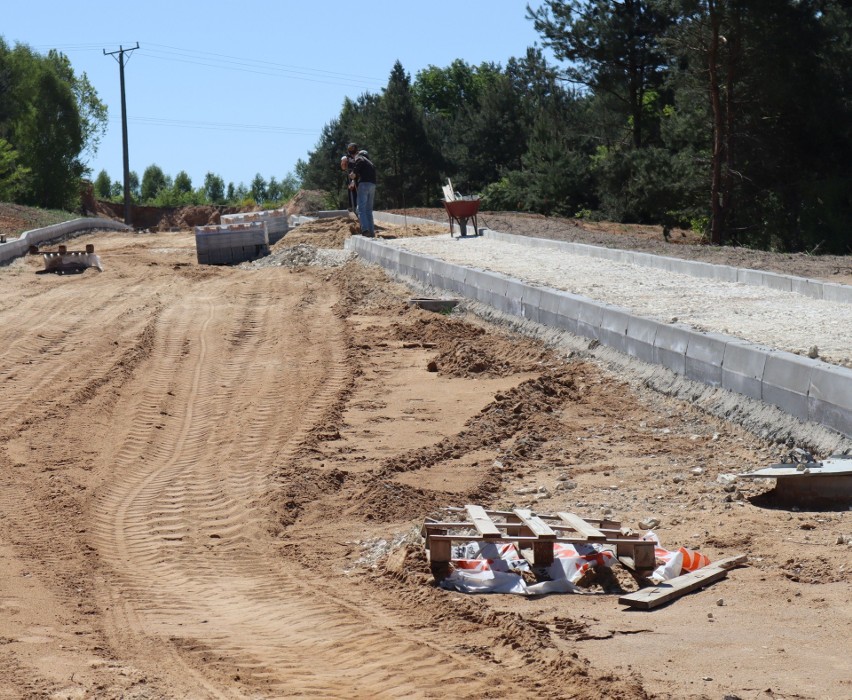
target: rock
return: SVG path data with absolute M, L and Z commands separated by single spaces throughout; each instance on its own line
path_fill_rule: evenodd
M 517 495 L 527 495 L 537 493 L 538 489 L 535 487 L 524 487 L 517 489 L 513 492 Z
M 557 477 L 557 481 L 570 481 L 571 479 L 570 475 L 567 473 L 562 473 L 558 476 Z
M 735 484 L 731 483 L 732 484 L 727 484 L 723 487 L 723 491 L 728 493 L 732 493 L 737 490 L 737 488 Z
M 645 530 L 651 530 L 659 526 L 661 522 L 658 518 L 653 517 L 649 517 L 640 521 L 638 524 L 639 528 Z
M 427 371 L 430 372 L 438 372 L 438 366 L 436 361 L 434 360 L 430 360 L 427 365 Z
M 564 490 L 574 490 L 577 486 L 577 482 L 568 480 L 558 482 L 555 488 L 557 491 Z
M 716 479 L 717 483 L 725 485 L 734 483 L 737 479 L 736 475 L 732 474 L 719 474 Z
M 817 346 L 812 346 L 808 351 L 807 356 L 812 359 L 817 359 L 819 356 L 819 350 Z
M 696 467 L 692 469 L 691 468 L 690 472 L 692 475 L 696 475 L 697 476 L 703 474 L 704 471 L 702 467 Z
M 725 605 L 724 599 L 723 598 L 719 598 L 716 602 L 716 605 L 721 607 Z
M 676 476 L 672 478 L 673 483 L 682 483 L 684 480 L 682 476 Z

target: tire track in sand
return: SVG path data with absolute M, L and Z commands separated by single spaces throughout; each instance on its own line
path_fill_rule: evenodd
M 271 486 L 276 464 L 291 462 L 303 439 L 336 400 L 349 375 L 344 360 L 345 344 L 329 298 L 295 307 L 293 291 L 269 288 L 233 299 L 239 313 L 229 313 L 223 298 L 187 299 L 163 314 L 146 390 L 128 418 L 134 426 L 115 454 L 117 479 L 100 499 L 96 545 L 115 572 L 115 587 L 102 601 L 110 608 L 113 644 L 157 659 L 160 673 L 204 696 L 229 697 L 259 692 L 264 695 L 374 696 L 429 695 L 429 687 L 462 694 L 472 691 L 470 671 L 450 655 L 418 642 L 392 620 L 365 613 L 320 582 L 306 582 L 300 566 L 277 558 L 259 502 Z M 239 441 L 220 437 L 237 434 Z

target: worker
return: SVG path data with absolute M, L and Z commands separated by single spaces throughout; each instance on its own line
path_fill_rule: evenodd
M 349 143 L 347 146 L 347 153 L 341 158 L 340 165 L 341 169 L 347 173 L 347 180 L 349 211 L 355 212 L 357 207 L 357 180 L 350 178 L 352 170 L 353 163 L 358 151 L 358 147 L 356 143 Z
M 373 214 L 373 207 L 375 198 L 376 180 L 376 170 L 366 150 L 359 150 L 353 160 L 349 180 L 357 182 L 357 209 L 362 235 L 366 237 L 375 237 Z

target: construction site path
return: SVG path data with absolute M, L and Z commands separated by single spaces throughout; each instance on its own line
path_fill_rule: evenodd
M 848 549 L 826 542 L 851 524 L 846 513 L 791 514 L 723 500 L 712 479 L 723 469 L 757 467 L 779 454 L 779 447 L 668 398 L 633 389 L 595 365 L 485 325 L 410 308 L 406 291 L 355 261 L 339 267 L 212 268 L 195 265 L 193 238 L 185 233 L 91 235 L 106 269 L 72 276 L 35 275 L 41 261 L 27 257 L 0 270 L 0 698 L 519 697 L 642 698 L 667 695 L 671 674 L 688 675 L 690 684 L 670 697 L 716 697 L 745 687 L 755 697 L 839 697 L 852 691 L 842 651 L 850 612 L 836 613 L 848 591 Z M 706 600 L 685 599 L 652 620 L 621 613 L 610 595 L 536 600 L 469 598 L 433 587 L 416 530 L 425 515 L 449 504 L 521 505 L 520 486 L 546 482 L 553 492 L 558 471 L 570 471 L 577 489 L 561 493 L 548 507 L 636 519 L 653 509 L 665 519 L 663 536 L 700 547 L 712 556 L 756 549 L 762 559 L 723 591 L 741 618 L 717 606 L 718 630 L 706 626 Z M 827 614 L 806 648 L 793 649 L 794 631 L 819 610 Z M 751 670 L 737 670 L 737 654 L 760 647 L 759 633 L 772 647 Z M 701 463 L 708 474 L 692 484 L 671 483 L 669 473 Z M 792 599 L 810 582 L 798 609 L 773 610 L 765 594 Z M 726 673 L 709 674 L 699 652 L 717 650 Z M 783 643 L 797 663 L 775 670 Z M 699 625 L 692 649 L 680 626 Z M 786 540 L 815 537 L 801 553 Z M 778 684 L 785 695 L 763 695 L 769 682 Z M 613 513 L 613 481 L 622 501 Z M 760 631 L 734 629 L 752 623 L 766 626 Z M 668 633 L 648 634 L 660 620 Z

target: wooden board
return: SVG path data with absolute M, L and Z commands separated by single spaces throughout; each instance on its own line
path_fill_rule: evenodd
M 666 581 L 658 585 L 651 587 L 620 597 L 618 603 L 641 609 L 653 609 L 695 590 L 699 589 L 725 577 L 729 569 L 746 561 L 746 555 L 739 555 L 716 562 L 697 570 Z
M 533 515 L 531 511 L 526 509 L 515 509 L 515 513 L 531 532 L 533 536 L 543 539 L 556 539 L 557 535 L 542 519 L 537 516 Z
M 469 518 L 478 532 L 484 537 L 491 538 L 502 538 L 502 533 L 486 513 L 485 509 L 480 506 L 472 505 L 466 505 L 465 508 Z
M 560 520 L 579 534 L 591 541 L 605 541 L 608 537 L 599 530 L 591 525 L 580 517 L 572 513 L 562 512 L 558 512 L 557 515 Z

